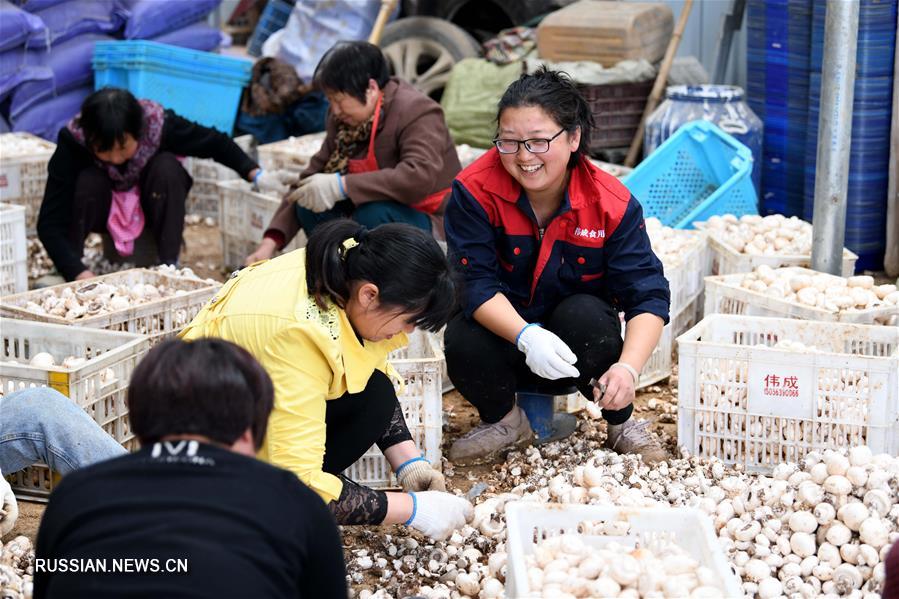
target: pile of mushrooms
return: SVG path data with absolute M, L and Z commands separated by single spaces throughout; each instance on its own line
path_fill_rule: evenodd
M 680 265 L 685 255 L 689 254 L 693 249 L 705 243 L 704 235 L 696 231 L 684 230 L 678 230 L 665 226 L 656 217 L 645 218 L 646 230 L 651 242 L 653 251 L 667 268 L 672 268 Z
M 43 154 L 51 154 L 55 149 L 55 144 L 34 136 L 15 133 L 8 133 L 0 135 L 0 150 L 4 156 L 5 160 L 26 156 L 31 156 Z
M 873 277 L 868 275 L 844 277 L 789 267 L 775 269 L 762 264 L 752 272 L 741 275 L 725 285 L 737 285 L 741 288 L 803 306 L 817 308 L 836 313 L 845 312 L 854 312 L 881 307 L 899 307 L 899 291 L 895 284 L 876 285 Z
M 762 256 L 810 256 L 812 244 L 812 225 L 794 216 L 789 218 L 779 214 L 766 216 L 752 215 L 745 215 L 738 218 L 731 213 L 720 216 L 712 216 L 704 224 L 704 229 L 719 242 L 742 254 Z
M 33 594 L 34 552 L 32 545 L 28 538 L 24 536 L 17 536 L 5 544 L 0 541 L 0 596 L 4 599 L 31 599 Z
M 661 536 L 642 546 L 633 547 L 611 542 L 597 548 L 589 546 L 576 534 L 567 533 L 541 540 L 534 547 L 533 553 L 526 556 L 528 584 L 531 596 L 564 599 L 590 597 L 639 599 L 643 597 L 670 597 L 698 599 L 717 599 L 725 595 L 713 570 L 701 564 L 675 542 Z M 627 526 L 628 522 L 606 522 L 606 526 L 622 524 Z M 614 531 L 618 535 L 628 531 Z
M 493 484 L 476 486 L 484 492 L 476 498 L 476 520 L 444 543 L 413 537 L 405 528 L 390 536 L 367 530 L 362 536 L 374 548 L 356 550 L 348 561 L 348 582 L 356 587 L 355 597 L 373 599 L 418 594 L 426 598 L 449 599 L 464 597 L 494 598 L 506 574 L 505 505 L 510 501 L 615 505 L 624 507 L 685 506 L 701 509 L 712 519 L 720 544 L 749 597 L 845 598 L 874 599 L 883 585 L 885 554 L 899 536 L 899 457 L 872 454 L 866 446 L 844 451 L 811 452 L 798 464 L 782 464 L 769 475 L 751 474 L 715 459 L 700 459 L 686 454 L 649 468 L 637 456 L 616 454 L 600 448 L 605 434 L 593 419 L 580 422 L 578 433 L 566 440 L 511 453 L 490 478 Z M 650 576 L 637 591 L 644 597 L 665 596 L 664 580 Z M 687 582 L 709 582 L 702 564 L 690 569 Z M 635 596 L 618 582 L 624 597 Z

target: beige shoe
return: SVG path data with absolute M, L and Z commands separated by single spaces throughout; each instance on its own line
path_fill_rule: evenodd
M 492 462 L 505 453 L 519 447 L 527 446 L 532 442 L 534 435 L 524 411 L 516 405 L 513 411 L 499 422 L 492 424 L 482 423 L 455 441 L 451 447 L 449 454 L 449 458 L 454 464 L 469 465 Z
M 668 455 L 657 439 L 649 430 L 649 421 L 637 421 L 632 418 L 620 425 L 608 425 L 608 436 L 603 446 L 620 454 L 640 454 L 645 464 L 653 464 L 669 459 Z

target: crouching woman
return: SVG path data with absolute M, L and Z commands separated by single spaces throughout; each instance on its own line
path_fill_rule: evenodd
M 339 524 L 380 524 L 405 523 L 436 539 L 445 538 L 472 518 L 470 502 L 445 492 L 444 477 L 423 459 L 408 430 L 389 373 L 387 354 L 407 344 L 406 334 L 418 326 L 434 332 L 445 324 L 455 306 L 455 287 L 448 262 L 431 234 L 406 224 L 387 224 L 370 231 L 347 218 L 322 224 L 310 238 L 307 248 L 247 267 L 229 281 L 181 334 L 185 340 L 208 336 L 224 338 L 245 348 L 261 362 L 275 383 L 275 407 L 258 457 L 292 471 L 326 501 Z M 380 492 L 355 483 L 341 473 L 359 459 L 374 443 L 379 447 L 397 475 L 404 492 Z

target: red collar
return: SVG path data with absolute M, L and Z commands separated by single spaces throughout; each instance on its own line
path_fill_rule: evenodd
M 603 172 L 586 158 L 582 156 L 576 166 L 572 170 L 567 190 L 572 210 L 580 209 L 592 204 L 599 203 L 605 191 L 622 200 L 627 201 L 631 193 L 613 176 Z M 521 193 L 521 187 L 502 165 L 498 151 L 494 147 L 478 161 L 485 161 L 483 168 L 483 190 L 510 203 L 517 203 Z

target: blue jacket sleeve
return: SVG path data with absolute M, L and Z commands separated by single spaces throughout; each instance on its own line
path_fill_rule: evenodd
M 498 264 L 496 254 L 496 233 L 485 210 L 464 187 L 459 181 L 453 181 L 452 193 L 445 212 L 444 223 L 450 261 L 463 279 L 462 299 L 461 303 L 464 314 L 470 319 L 477 308 L 504 289 L 498 277 Z
M 652 313 L 662 318 L 667 325 L 669 321 L 670 293 L 668 282 L 664 275 L 662 263 L 654 253 L 645 226 L 642 207 L 635 198 L 631 196 L 624 216 L 618 226 L 605 244 L 606 254 L 606 287 L 607 299 L 624 311 L 626 321 L 641 313 Z

